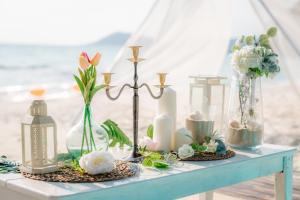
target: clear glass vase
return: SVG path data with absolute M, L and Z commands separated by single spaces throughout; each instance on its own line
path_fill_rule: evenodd
M 229 102 L 228 121 L 226 139 L 227 142 L 230 146 L 240 148 L 247 148 L 254 149 L 260 147 L 263 143 L 263 131 L 264 133 L 263 117 L 261 85 L 261 78 L 253 78 L 245 74 L 240 74 L 236 73 L 233 77 L 231 85 L 230 98 Z
M 109 140 L 107 132 L 101 126 L 94 122 L 93 117 L 92 111 L 90 105 L 85 105 L 82 116 L 79 122 L 74 126 L 70 130 L 67 135 L 66 143 L 69 153 L 71 153 L 74 158 L 80 157 L 83 153 L 90 152 L 96 150 L 102 151 L 106 151 L 108 150 Z

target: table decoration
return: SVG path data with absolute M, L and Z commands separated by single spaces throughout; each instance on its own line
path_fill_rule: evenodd
M 155 150 L 158 151 L 170 152 L 172 143 L 171 144 L 173 133 L 174 135 L 174 123 L 172 118 L 165 114 L 160 114 L 162 115 L 159 115 L 154 118 L 153 127 L 153 140 L 156 145 Z
M 109 119 L 106 120 L 106 121 L 101 124 L 101 127 L 105 129 L 108 135 L 109 139 L 109 147 L 115 147 L 117 144 L 121 149 L 125 145 L 132 147 L 132 142 L 128 137 L 121 129 L 116 122 L 113 121 Z
M 7 158 L 6 156 L 2 155 L 0 158 L 0 174 L 11 173 L 20 173 L 20 169 L 19 168 L 20 164 L 17 162 L 12 161 Z
M 193 140 L 191 144 L 185 144 L 178 148 L 178 156 L 180 160 L 187 161 L 201 161 L 216 160 L 227 159 L 233 157 L 235 154 L 233 150 L 227 149 L 227 148 L 221 136 L 215 130 L 215 132 L 209 135 L 210 136 L 205 136 L 204 142 L 200 143 L 192 137 L 191 136 L 189 137 Z
M 57 132 L 56 124 L 52 117 L 47 115 L 47 106 L 46 102 L 42 99 L 38 99 L 33 101 L 30 107 L 30 116 L 27 116 L 25 120 L 22 122 L 21 127 L 22 154 L 22 165 L 21 170 L 28 173 L 35 174 L 39 174 L 51 172 L 56 171 L 58 167 L 57 166 L 56 158 L 57 154 Z M 38 95 L 41 95 L 45 92 L 37 92 Z M 35 91 L 30 93 L 35 94 Z
M 110 85 L 112 73 L 108 72 L 102 73 L 104 78 L 104 85 L 106 90 L 106 94 L 109 99 L 112 100 L 117 100 L 120 96 L 123 91 L 126 87 L 132 88 L 134 93 L 133 100 L 133 148 L 132 155 L 127 159 L 133 162 L 137 162 L 140 160 L 140 156 L 138 148 L 138 124 L 139 102 L 139 91 L 142 87 L 146 87 L 152 98 L 157 99 L 158 99 L 163 95 L 165 88 L 169 87 L 165 84 L 166 77 L 166 73 L 158 73 L 160 85 L 156 86 L 159 88 L 160 92 L 157 96 L 154 95 L 151 90 L 148 84 L 144 83 L 139 85 L 138 82 L 138 69 L 137 67 L 139 62 L 143 61 L 144 59 L 139 57 L 139 53 L 142 46 L 132 46 L 128 47 L 132 50 L 132 58 L 127 59 L 134 64 L 134 68 L 133 85 L 131 85 L 127 83 L 122 86 L 119 91 L 115 97 L 111 96 L 110 92 L 112 88 L 114 88 L 115 87 Z
M 67 149 L 73 156 L 75 158 L 82 156 L 84 152 L 89 152 L 97 150 L 106 151 L 108 148 L 109 143 L 109 139 L 107 133 L 103 127 L 94 122 L 91 105 L 92 100 L 95 94 L 106 86 L 102 85 L 97 85 L 97 71 L 96 67 L 99 62 L 101 57 L 100 53 L 96 53 L 94 57 L 91 60 L 88 56 L 86 52 L 82 52 L 79 58 L 79 63 L 80 67 L 78 68 L 79 76 L 75 75 L 74 74 L 74 78 L 79 88 L 83 98 L 84 102 L 83 114 L 79 122 L 68 132 L 66 141 Z
M 211 135 L 215 131 L 221 133 L 223 132 L 224 114 L 224 108 L 225 90 L 226 78 L 219 76 L 190 76 L 191 81 L 190 84 L 190 93 L 189 97 L 190 105 L 190 115 L 186 119 L 186 128 L 191 131 L 193 138 L 200 143 L 204 142 L 205 137 Z
M 239 39 L 233 47 L 232 66 L 234 73 L 231 86 L 231 95 L 229 105 L 228 121 L 226 139 L 229 145 L 240 148 L 259 148 L 263 143 L 263 134 L 264 130 L 262 105 L 261 82 L 261 77 L 273 78 L 280 70 L 278 63 L 278 56 L 272 49 L 269 43 L 269 39 L 275 36 L 277 31 L 275 27 L 273 27 L 268 30 L 266 34 L 263 34 L 258 37 L 253 35 L 243 36 Z
M 166 87 L 168 88 L 165 88 L 164 93 L 160 99 L 158 99 L 157 116 L 165 114 L 163 115 L 165 115 L 169 117 L 172 121 L 172 126 L 173 126 L 171 135 L 166 138 L 166 140 L 170 140 L 171 142 L 170 150 L 174 148 L 174 134 L 176 130 L 177 114 L 177 95 L 175 90 L 170 87 Z M 166 142 L 165 140 L 161 142 Z M 155 128 L 155 123 L 154 126 Z M 155 130 L 154 133 L 155 135 Z
M 80 158 L 79 163 L 80 166 L 87 174 L 94 175 L 100 174 L 107 173 L 111 172 L 114 168 L 115 167 L 114 164 L 115 160 L 112 154 L 111 154 L 108 152 L 94 151 L 84 155 Z
M 83 173 L 77 170 L 72 167 L 68 166 L 61 167 L 58 171 L 50 173 L 42 174 L 32 174 L 24 172 L 22 173 L 24 177 L 36 180 L 51 182 L 57 182 L 80 183 L 87 183 L 100 182 L 118 180 L 131 177 L 136 175 L 138 174 L 140 170 L 139 166 L 133 163 L 128 162 L 124 161 L 115 161 L 115 168 L 111 171 L 112 172 L 95 175 L 90 175 L 86 173 Z
M 177 154 L 178 153 L 172 152 L 166 153 L 150 151 L 146 147 L 142 148 L 140 146 L 139 151 L 143 158 L 142 162 L 142 166 L 149 168 L 157 169 L 161 170 L 165 170 L 169 169 L 173 166 L 177 164 L 179 160 Z

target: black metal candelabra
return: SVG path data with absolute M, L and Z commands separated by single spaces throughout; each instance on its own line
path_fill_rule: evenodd
M 143 46 L 131 46 L 128 48 L 131 48 L 132 52 L 132 58 L 127 59 L 130 61 L 134 64 L 134 68 L 133 85 L 131 85 L 127 83 L 122 86 L 116 96 L 114 97 L 111 96 L 110 91 L 111 85 L 110 87 L 111 77 L 112 73 L 102 73 L 104 77 L 104 81 L 106 88 L 106 93 L 107 97 L 111 100 L 117 100 L 120 96 L 126 86 L 127 87 L 133 89 L 134 94 L 133 97 L 133 151 L 131 155 L 128 159 L 129 160 L 135 162 L 139 160 L 140 155 L 138 151 L 138 132 L 139 110 L 139 89 L 145 86 L 150 94 L 154 99 L 159 99 L 163 94 L 165 86 L 166 88 L 165 82 L 167 73 L 158 73 L 160 83 L 159 88 L 160 88 L 160 92 L 156 97 L 153 93 L 150 88 L 148 84 L 144 83 L 140 85 L 138 83 L 138 74 L 137 70 L 138 63 L 144 60 L 145 59 L 139 58 L 139 49 Z

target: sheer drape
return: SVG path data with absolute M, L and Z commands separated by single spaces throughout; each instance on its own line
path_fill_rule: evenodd
M 155 72 L 169 72 L 169 82 L 176 87 L 187 85 L 187 79 L 188 75 L 202 74 L 217 74 L 222 71 L 228 74 L 230 70 L 221 70 L 229 67 L 228 49 L 237 35 L 254 33 L 257 34 L 264 32 L 268 27 L 273 26 L 278 27 L 278 36 L 272 41 L 274 50 L 279 53 L 282 69 L 288 79 L 295 85 L 299 78 L 300 72 L 300 1 L 290 0 L 249 0 L 245 1 L 231 0 L 220 1 L 216 0 L 164 0 L 156 2 L 143 23 L 127 42 L 120 52 L 110 70 L 116 73 L 115 79 L 121 82 L 131 78 L 132 66 L 127 60 L 130 52 L 126 46 L 137 44 L 144 46 L 141 53 L 146 60 L 139 65 L 140 80 L 151 81 L 155 82 Z

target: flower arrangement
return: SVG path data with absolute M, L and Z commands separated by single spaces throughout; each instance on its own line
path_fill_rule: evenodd
M 97 52 L 91 60 L 86 52 L 82 52 L 79 57 L 79 63 L 80 67 L 78 68 L 79 76 L 75 75 L 74 74 L 74 78 L 79 88 L 83 98 L 85 104 L 84 108 L 83 127 L 83 131 L 81 148 L 80 155 L 83 155 L 85 149 L 88 153 L 89 152 L 97 150 L 94 138 L 91 117 L 91 109 L 90 105 L 92 100 L 94 96 L 97 92 L 105 87 L 104 85 L 96 85 L 97 75 L 97 71 L 96 67 L 99 63 L 101 58 L 101 54 Z
M 240 118 L 240 124 L 246 129 L 251 121 L 255 120 L 256 113 L 255 104 L 257 100 L 255 96 L 256 90 L 256 79 L 260 77 L 274 77 L 279 71 L 280 73 L 280 68 L 278 60 L 278 56 L 272 49 L 269 42 L 269 39 L 276 36 L 277 30 L 274 26 L 268 29 L 267 34 L 262 34 L 257 37 L 253 35 L 241 36 L 236 42 L 232 49 L 233 53 L 231 63 L 234 71 L 238 73 L 241 78 L 240 78 L 238 86 L 239 86 L 239 90 Z
M 277 30 L 275 27 L 271 27 L 266 34 L 262 34 L 257 38 L 251 35 L 247 36 L 242 36 L 238 39 L 233 47 L 233 51 L 232 62 L 233 69 L 239 73 L 244 74 L 252 78 L 263 77 L 261 76 L 271 77 L 275 76 L 280 70 L 280 67 L 278 63 L 278 54 L 274 53 L 269 43 L 269 38 L 276 36 Z

